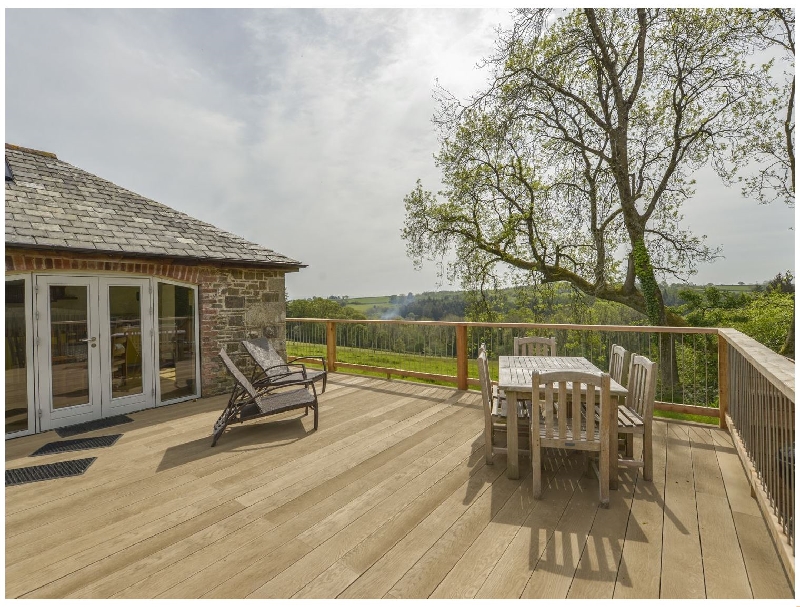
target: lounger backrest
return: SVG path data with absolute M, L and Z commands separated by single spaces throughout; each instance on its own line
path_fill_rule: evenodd
M 252 398 L 256 398 L 256 392 L 250 382 L 232 361 L 228 355 L 224 348 L 220 350 L 219 355 L 223 361 L 229 372 L 233 375 L 236 380 Z
M 268 378 L 276 375 L 289 373 L 289 368 L 266 337 L 242 341 L 245 347 L 256 362 L 265 372 Z

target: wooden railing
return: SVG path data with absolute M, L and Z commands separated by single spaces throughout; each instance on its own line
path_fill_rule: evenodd
M 330 371 L 353 371 L 455 384 L 460 390 L 479 384 L 474 362 L 480 342 L 486 342 L 496 367 L 497 355 L 510 354 L 514 335 L 539 334 L 556 336 L 559 355 L 584 355 L 600 368 L 607 368 L 610 345 L 614 342 L 657 361 L 662 371 L 655 409 L 719 418 L 719 426 L 729 430 L 758 502 L 790 578 L 794 580 L 794 363 L 735 330 L 710 328 L 556 324 L 446 322 L 438 321 L 298 319 L 287 319 L 287 348 L 292 355 L 325 354 Z M 664 368 L 672 369 L 676 376 L 664 375 Z M 427 344 L 422 336 L 436 334 Z M 381 357 L 390 362 L 375 364 Z M 429 370 L 439 365 L 438 373 Z M 393 360 L 388 354 L 398 352 Z
M 716 329 L 700 327 L 660 327 L 601 325 L 455 322 L 437 321 L 311 319 L 287 318 L 287 345 L 295 347 L 294 354 L 311 354 L 313 350 L 301 348 L 315 346 L 313 353 L 326 355 L 328 369 L 373 373 L 394 377 L 414 378 L 452 384 L 461 389 L 479 385 L 474 360 L 481 342 L 488 342 L 490 357 L 496 361 L 498 355 L 510 354 L 514 336 L 537 332 L 556 335 L 559 354 L 585 356 L 600 368 L 607 368 L 611 343 L 620 343 L 632 351 L 646 355 L 667 367 L 675 366 L 674 376 L 678 375 L 678 361 L 689 381 L 662 381 L 658 387 L 656 410 L 719 418 L 717 381 L 717 358 Z M 375 338 L 376 328 L 395 330 L 402 327 L 421 329 L 426 333 L 448 331 L 447 335 L 439 337 L 438 341 L 444 343 L 439 352 L 429 352 L 417 368 L 409 368 L 407 345 L 397 348 L 396 340 L 403 341 L 402 335 L 391 344 L 391 338 Z M 380 365 L 358 359 L 371 357 L 355 356 L 353 350 L 398 354 L 394 365 Z M 450 359 L 449 372 L 433 372 L 428 369 L 434 360 Z M 367 337 L 347 335 L 346 327 L 363 330 Z M 316 332 L 297 331 L 298 326 L 316 324 Z M 348 352 L 344 357 L 339 355 L 340 347 Z
M 719 329 L 720 424 L 727 427 L 750 481 L 751 491 L 768 523 L 780 556 L 792 581 L 794 578 L 794 502 L 795 396 L 794 363 L 770 350 L 750 337 L 731 329 Z

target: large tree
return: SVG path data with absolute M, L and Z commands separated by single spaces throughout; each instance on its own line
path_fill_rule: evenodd
M 437 196 L 418 185 L 405 199 L 406 215 L 403 235 L 414 260 L 440 259 L 455 251 L 450 273 L 469 286 L 516 274 L 535 282 L 566 281 L 584 293 L 631 307 L 657 325 L 684 325 L 684 319 L 666 309 L 657 281 L 658 275 L 686 276 L 717 254 L 682 225 L 681 204 L 693 197 L 692 172 L 709 163 L 721 167 L 731 143 L 741 136 L 743 123 L 753 118 L 751 98 L 765 93 L 766 70 L 748 63 L 749 43 L 728 23 L 726 11 L 678 9 L 577 9 L 552 19 L 547 10 L 518 10 L 513 28 L 500 34 L 496 55 L 489 60 L 492 76 L 486 89 L 463 103 L 442 91 L 436 119 L 442 142 L 436 161 L 442 171 L 444 188 Z
M 744 41 L 753 45 L 754 51 L 765 51 L 773 56 L 772 61 L 770 88 L 766 96 L 752 99 L 756 120 L 750 122 L 745 136 L 740 139 L 733 155 L 735 169 L 730 177 L 738 171 L 744 173 L 739 178 L 744 196 L 755 199 L 762 204 L 780 200 L 794 207 L 795 197 L 795 115 L 795 75 L 794 66 L 795 44 L 795 14 L 793 9 L 770 8 L 756 10 L 740 9 L 729 14 L 730 27 L 740 32 Z

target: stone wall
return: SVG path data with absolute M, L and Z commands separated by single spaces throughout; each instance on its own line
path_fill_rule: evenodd
M 244 339 L 254 337 L 267 337 L 281 354 L 285 356 L 285 272 L 281 270 L 198 263 L 104 255 L 6 248 L 6 275 L 18 273 L 123 274 L 142 277 L 151 276 L 197 286 L 199 293 L 200 351 L 202 395 L 206 396 L 223 393 L 230 390 L 232 381 L 218 356 L 219 350 L 224 347 L 234 361 L 249 375 L 250 359 L 239 343 Z

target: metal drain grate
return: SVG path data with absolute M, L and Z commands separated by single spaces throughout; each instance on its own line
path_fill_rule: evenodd
M 56 429 L 56 433 L 63 438 L 89 432 L 95 430 L 102 429 L 135 421 L 124 414 L 115 416 Z
M 48 443 L 36 450 L 31 456 L 38 456 L 54 454 L 66 452 L 83 450 L 107 447 L 113 445 L 123 434 L 116 434 L 104 436 L 59 441 Z
M 97 458 L 88 458 L 84 459 L 72 460 L 43 465 L 6 470 L 5 479 L 5 483 L 6 487 L 32 482 L 82 475 Z

